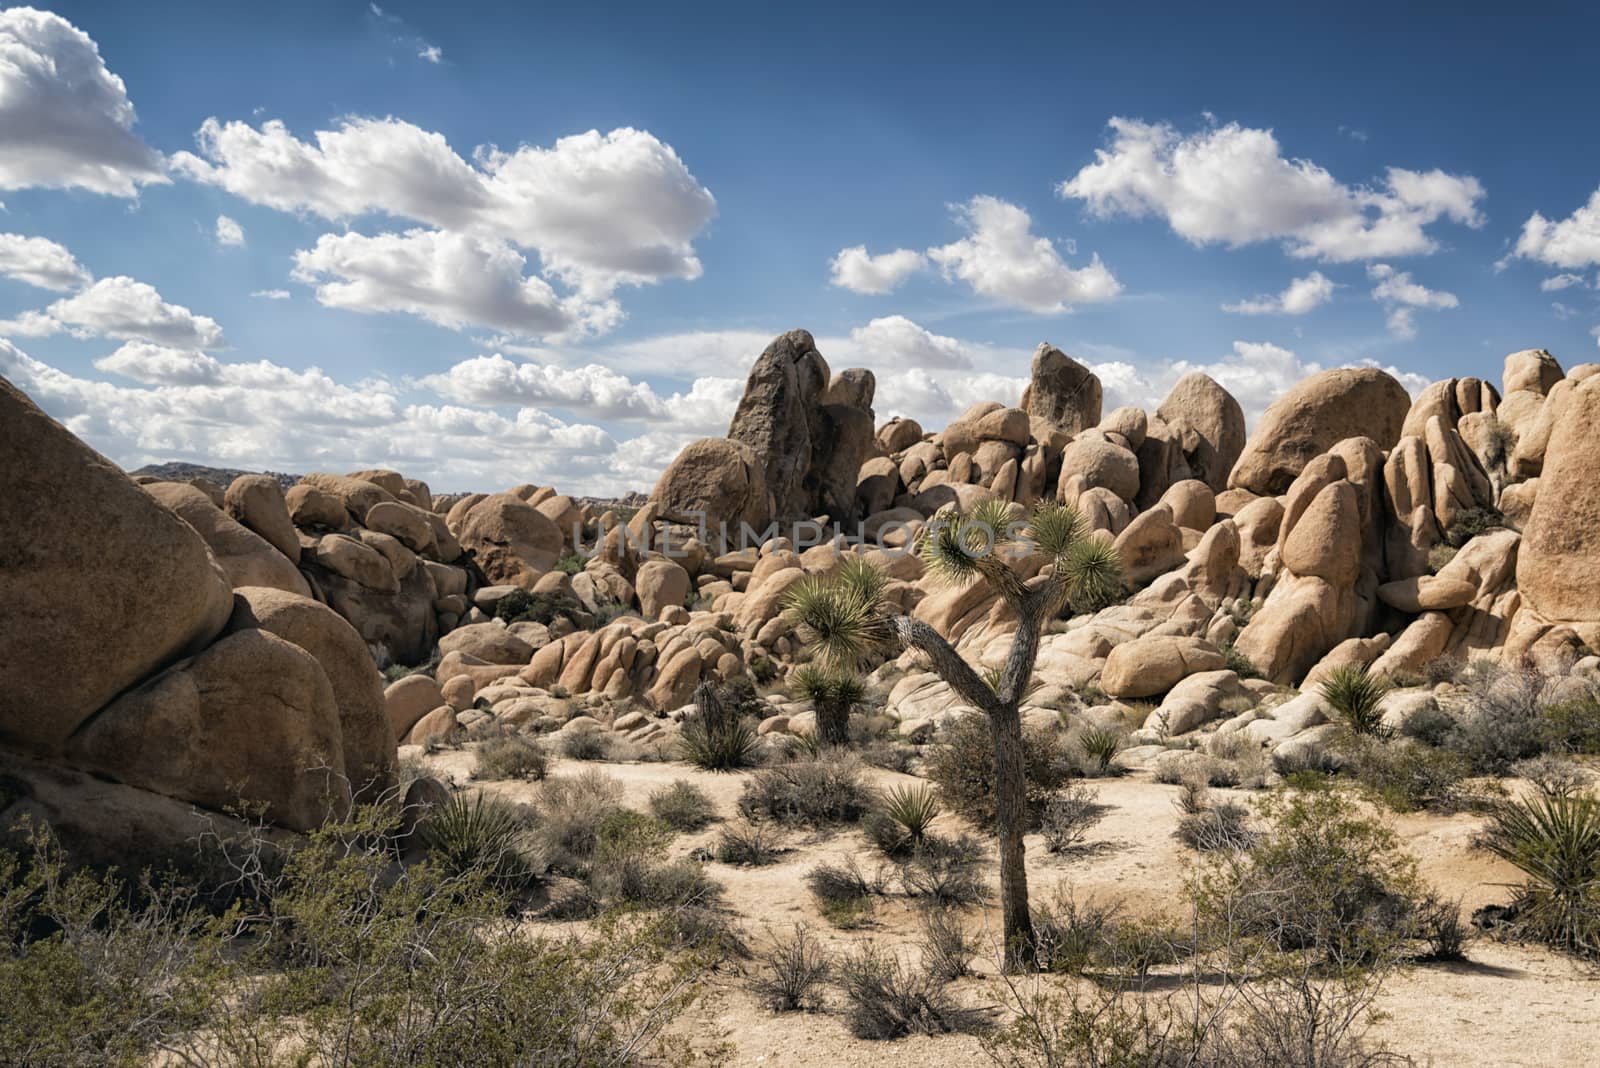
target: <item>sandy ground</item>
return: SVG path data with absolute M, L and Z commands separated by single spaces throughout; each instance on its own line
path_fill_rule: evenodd
M 1413 966 L 1387 984 L 1379 1006 L 1388 1017 L 1374 1031 L 1394 1049 L 1436 1066 L 1548 1066 L 1600 1064 L 1600 976 L 1564 957 L 1530 947 L 1480 939 L 1469 945 L 1467 962 Z M 1091 833 L 1088 848 L 1070 857 L 1054 856 L 1030 839 L 1028 860 L 1031 887 L 1037 899 L 1068 883 L 1076 894 L 1119 900 L 1131 912 L 1171 914 L 1180 911 L 1182 884 L 1194 856 L 1173 840 L 1175 788 L 1134 775 L 1097 783 L 1107 814 Z M 677 1025 L 686 1032 L 735 1043 L 734 1065 L 846 1068 L 940 1068 L 988 1063 L 974 1038 L 959 1036 L 866 1042 L 852 1038 L 837 1014 L 773 1014 L 757 1004 L 734 973 L 716 979 L 711 997 Z M 768 927 L 782 931 L 801 921 L 838 950 L 869 938 L 894 947 L 915 940 L 911 906 L 891 898 L 858 930 L 839 931 L 823 921 L 801 879 L 818 862 L 855 853 L 868 871 L 878 862 L 858 830 L 820 832 L 790 832 L 781 840 L 790 851 L 770 867 L 740 868 L 712 862 L 708 869 L 726 888 L 725 902 L 757 941 Z M 1469 845 L 1482 820 L 1471 815 L 1390 817 L 1392 824 L 1431 885 L 1468 911 L 1506 898 L 1515 870 Z M 553 776 L 592 765 L 623 782 L 630 802 L 642 808 L 651 790 L 680 778 L 693 782 L 710 795 L 724 818 L 733 818 L 745 775 L 707 773 L 680 763 L 583 765 L 564 760 L 552 764 Z M 976 963 L 981 977 L 961 982 L 963 997 L 971 1005 L 991 1004 L 995 964 L 991 956 Z M 474 761 L 470 751 L 444 751 L 427 758 L 434 770 L 465 784 Z M 717 838 L 717 825 L 677 839 L 672 850 L 678 856 Z M 531 799 L 533 784 L 491 783 L 482 786 L 516 801 Z M 972 912 L 990 945 L 1000 925 L 997 909 Z M 921 780 L 873 769 L 872 777 L 884 785 Z M 1218 791 L 1214 795 L 1249 797 L 1248 792 Z

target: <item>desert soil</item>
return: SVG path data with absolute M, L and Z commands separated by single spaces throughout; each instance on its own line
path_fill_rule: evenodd
M 1600 976 L 1570 959 L 1535 947 L 1479 938 L 1468 945 L 1466 962 L 1415 965 L 1387 983 L 1379 1005 L 1386 1017 L 1372 1032 L 1394 1050 L 1434 1066 L 1568 1066 L 1600 1063 Z M 1172 803 L 1178 789 L 1137 774 L 1096 782 L 1107 815 L 1090 833 L 1088 847 L 1074 856 L 1052 856 L 1034 839 L 1028 845 L 1030 885 L 1039 899 L 1066 883 L 1078 895 L 1118 901 L 1131 913 L 1170 915 L 1181 910 L 1181 886 L 1195 856 L 1170 837 L 1178 819 Z M 718 975 L 710 996 L 676 1025 L 686 1033 L 734 1043 L 733 1065 L 808 1068 L 951 1068 L 988 1063 L 975 1039 L 965 1036 L 917 1037 L 882 1043 L 852 1038 L 838 1014 L 772 1014 L 753 999 L 734 970 Z M 915 911 L 891 896 L 859 930 L 839 931 L 822 919 L 803 883 L 803 875 L 819 862 L 855 854 L 867 871 L 878 861 L 858 829 L 787 832 L 780 862 L 756 869 L 710 863 L 707 868 L 725 887 L 724 901 L 755 940 L 803 922 L 838 951 L 868 939 L 914 954 Z M 1506 900 L 1515 869 L 1470 845 L 1482 818 L 1416 814 L 1389 818 L 1427 881 L 1445 897 L 1460 898 L 1464 911 Z M 623 783 L 629 803 L 642 809 L 650 792 L 679 778 L 693 782 L 712 798 L 723 818 L 733 818 L 746 775 L 709 773 L 681 763 L 582 764 L 565 759 L 551 762 L 552 776 L 596 766 Z M 975 964 L 980 977 L 960 981 L 961 996 L 971 1005 L 993 1004 L 994 955 L 988 952 Z M 470 750 L 446 750 L 426 758 L 430 769 L 467 785 L 474 759 Z M 532 800 L 535 784 L 500 782 L 474 784 L 516 801 Z M 680 856 L 715 840 L 718 826 L 677 838 L 672 853 Z M 970 914 L 990 945 L 999 929 L 998 909 L 977 909 Z M 879 786 L 921 780 L 870 768 Z M 1249 792 L 1216 790 L 1214 796 L 1249 800 Z

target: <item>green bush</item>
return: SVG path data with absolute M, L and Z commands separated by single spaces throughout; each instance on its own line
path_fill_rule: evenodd
M 1114 729 L 1095 726 L 1089 726 L 1075 733 L 1071 741 L 1082 757 L 1081 769 L 1086 776 L 1100 777 L 1114 775 L 1118 770 L 1113 763 L 1115 757 L 1124 745 L 1122 733 Z
M 495 616 L 509 624 L 528 622 L 550 624 L 557 616 L 564 616 L 570 619 L 583 610 L 581 606 L 572 596 L 561 593 L 550 593 L 534 594 L 518 589 L 510 592 L 497 603 Z
M 1232 642 L 1227 642 L 1220 648 L 1224 658 L 1224 667 L 1234 672 L 1240 679 L 1257 679 L 1262 677 L 1259 670 L 1250 658 L 1235 646 Z
M 1423 809 L 1451 810 L 1463 807 L 1470 799 L 1463 791 L 1462 782 L 1471 772 L 1469 762 L 1458 753 L 1432 748 L 1415 741 L 1386 742 L 1376 738 L 1356 736 L 1341 748 L 1345 758 L 1344 770 L 1350 774 L 1380 802 L 1401 813 Z
M 745 679 L 746 686 L 727 685 L 720 688 L 708 682 L 701 684 L 694 693 L 696 712 L 683 722 L 678 748 L 684 760 L 705 770 L 726 771 L 755 766 L 761 762 L 760 739 L 747 707 L 749 701 L 761 702 Z
M 927 838 L 931 824 L 941 811 L 941 806 L 937 792 L 926 785 L 894 787 L 885 794 L 882 803 L 882 810 L 899 829 L 908 849 L 914 849 L 921 845 Z
M 651 793 L 648 803 L 652 813 L 657 819 L 678 831 L 691 831 L 699 829 L 717 818 L 715 805 L 703 790 L 686 780 L 681 779 Z
M 390 805 L 320 829 L 273 865 L 261 865 L 271 847 L 249 834 L 222 844 L 248 886 L 247 900 L 218 916 L 196 907 L 219 888 L 77 871 L 41 827 L 25 853 L 0 852 L 0 1063 L 21 1065 L 230 1064 L 297 1063 L 369 1065 L 458 1064 L 622 1065 L 640 1059 L 680 1062 L 687 1046 L 662 1032 L 695 1002 L 715 953 L 681 943 L 675 916 L 602 916 L 582 938 L 530 934 L 495 866 L 448 873 L 430 862 L 399 868 L 386 844 L 398 829 L 398 809 Z
M 1242 936 L 1261 939 L 1279 950 L 1308 950 L 1325 959 L 1346 965 L 1388 957 L 1408 934 L 1416 908 L 1424 893 L 1415 865 L 1388 827 L 1362 814 L 1350 800 L 1332 791 L 1266 796 L 1257 809 L 1264 826 L 1252 849 L 1211 854 L 1218 859 L 1200 877 L 1199 907 L 1204 922 L 1236 927 Z
M 926 759 L 926 776 L 939 787 L 941 796 L 949 808 L 988 833 L 996 826 L 994 791 L 993 742 L 986 717 L 967 714 L 945 728 Z M 1035 827 L 1045 802 L 1075 774 L 1072 756 L 1055 733 L 1044 730 L 1027 729 L 1023 730 L 1024 762 L 1027 776 L 1030 816 Z
M 1482 840 L 1485 847 L 1520 870 L 1526 878 L 1514 897 L 1509 916 L 1515 930 L 1527 937 L 1590 958 L 1600 957 L 1600 799 L 1586 793 L 1561 796 L 1540 795 L 1505 804 L 1498 809 Z

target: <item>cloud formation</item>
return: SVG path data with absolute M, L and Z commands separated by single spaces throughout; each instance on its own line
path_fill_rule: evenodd
M 243 228 L 239 223 L 227 215 L 219 215 L 216 221 L 215 230 L 216 239 L 221 246 L 242 247 L 246 244 Z
M 1372 297 L 1388 310 L 1387 324 L 1391 333 L 1400 338 L 1409 340 L 1416 336 L 1415 309 L 1439 310 L 1459 307 L 1459 300 L 1454 293 L 1433 290 L 1413 281 L 1410 272 L 1398 272 L 1391 265 L 1379 263 L 1368 266 L 1368 277 L 1378 283 L 1372 291 Z
M 909 249 L 900 249 L 874 256 L 869 254 L 863 244 L 840 250 L 831 263 L 831 284 L 862 294 L 881 295 L 892 292 L 911 275 L 927 266 L 927 261 L 921 252 Z
M 525 274 L 526 258 L 508 243 L 452 232 L 416 229 L 401 234 L 384 233 L 369 237 L 358 233 L 324 234 L 312 249 L 295 252 L 294 279 L 315 286 L 318 301 L 326 306 L 364 313 L 404 312 L 453 330 L 479 325 L 523 337 L 568 337 L 607 331 L 621 319 L 621 309 L 614 300 L 588 302 L 579 296 L 562 297 L 542 278 Z
M 226 344 L 222 330 L 214 319 L 193 313 L 186 307 L 164 301 L 154 287 L 126 276 L 102 278 L 73 296 L 55 302 L 46 309 L 49 319 L 87 335 L 127 340 L 143 340 L 176 348 L 216 349 Z
M 991 196 L 980 195 L 954 208 L 957 220 L 967 229 L 969 236 L 945 246 L 928 249 L 928 257 L 942 268 L 946 279 L 966 281 L 977 294 L 1039 314 L 1058 314 L 1074 305 L 1106 301 L 1115 298 L 1123 288 L 1095 254 L 1087 267 L 1069 268 L 1050 239 L 1031 233 L 1031 216 L 1021 207 Z
M 79 188 L 100 194 L 135 198 L 141 185 L 167 182 L 162 156 L 133 133 L 136 115 L 122 79 L 108 69 L 93 39 L 57 14 L 25 7 L 0 10 L 0 143 L 0 190 L 31 188 Z
M 1596 189 L 1588 200 L 1565 219 L 1551 220 L 1536 211 L 1525 222 L 1511 256 L 1529 259 L 1555 267 L 1574 269 L 1600 265 L 1600 189 Z
M 1472 176 L 1389 168 L 1382 189 L 1346 185 L 1312 161 L 1284 157 L 1273 131 L 1231 123 L 1185 134 L 1169 124 L 1117 117 L 1110 120 L 1111 146 L 1096 151 L 1096 160 L 1059 185 L 1060 196 L 1081 200 L 1097 218 L 1157 216 L 1195 246 L 1219 244 L 1235 248 L 1266 241 L 1280 241 L 1290 256 L 1336 262 L 1432 253 L 1439 247 L 1427 228 L 1444 218 L 1474 228 L 1485 222 L 1477 204 L 1484 196 L 1483 186 Z
M 91 283 L 93 275 L 63 246 L 46 238 L 0 232 L 0 276 L 20 281 L 37 288 L 61 292 L 77 289 Z
M 1288 287 L 1276 296 L 1261 296 L 1234 304 L 1222 306 L 1224 311 L 1246 315 L 1280 314 L 1295 315 L 1306 314 L 1331 300 L 1336 284 L 1317 271 L 1313 271 L 1310 275 L 1292 280 Z

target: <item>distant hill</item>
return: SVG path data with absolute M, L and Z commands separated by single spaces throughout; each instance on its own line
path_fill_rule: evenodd
M 264 473 L 237 469 L 221 468 L 185 462 L 167 462 L 159 464 L 148 464 L 132 472 L 135 476 L 149 476 L 166 480 L 185 481 L 202 477 L 225 490 L 240 475 Z M 276 472 L 263 472 L 279 482 L 285 490 L 300 481 L 300 475 Z

